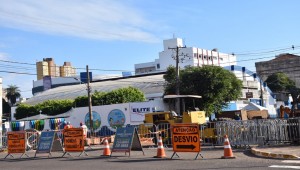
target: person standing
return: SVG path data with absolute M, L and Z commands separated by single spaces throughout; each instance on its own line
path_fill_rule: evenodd
M 67 122 L 67 125 L 63 128 L 66 129 L 73 128 L 73 127 L 70 122 Z
M 84 139 L 86 139 L 87 135 L 87 126 L 81 122 L 80 121 L 80 126 L 83 130 Z

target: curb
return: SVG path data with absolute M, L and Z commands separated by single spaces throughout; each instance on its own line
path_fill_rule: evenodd
M 257 156 L 269 158 L 287 159 L 300 159 L 300 157 L 296 156 L 297 155 L 283 154 L 279 154 L 268 152 L 264 152 L 259 150 L 255 148 L 251 148 L 251 153 L 252 153 Z

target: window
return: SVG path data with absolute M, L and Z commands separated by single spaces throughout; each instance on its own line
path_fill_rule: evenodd
M 157 64 L 157 69 L 160 69 L 160 64 Z

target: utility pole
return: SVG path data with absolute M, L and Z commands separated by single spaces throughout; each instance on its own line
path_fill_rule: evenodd
M 264 107 L 264 103 L 263 92 L 263 84 L 262 86 L 263 83 L 261 78 L 260 82 L 261 94 L 261 106 Z
M 179 72 L 180 71 L 179 66 L 179 50 L 182 48 L 186 48 L 186 46 L 182 47 L 176 46 L 178 47 L 172 48 L 167 48 L 170 49 L 175 50 L 176 54 L 175 58 L 176 62 L 176 92 L 175 90 L 176 95 L 180 95 L 180 87 Z M 178 96 L 176 99 L 175 108 L 176 112 L 180 115 L 181 115 L 180 112 L 181 114 L 180 109 L 180 99 Z
M 89 115 L 90 120 L 89 118 L 90 126 L 91 136 L 92 136 L 94 131 L 93 128 L 93 119 L 92 108 L 91 93 L 90 80 L 89 69 L 87 64 L 86 68 L 87 76 L 87 85 L 88 99 Z

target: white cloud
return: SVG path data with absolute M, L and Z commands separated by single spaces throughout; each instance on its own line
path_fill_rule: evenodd
M 3 60 L 8 60 L 9 59 L 9 55 L 6 53 L 0 52 L 0 59 Z
M 0 0 L 0 24 L 3 26 L 30 31 L 36 31 L 53 34 L 62 35 L 74 36 L 91 39 L 110 40 L 121 40 L 140 41 L 151 42 L 159 40 L 152 32 L 155 28 L 159 28 L 159 24 L 155 24 L 155 21 L 143 17 L 143 12 L 131 7 L 129 1 L 95 0 L 45 0 L 41 1 L 33 0 Z

